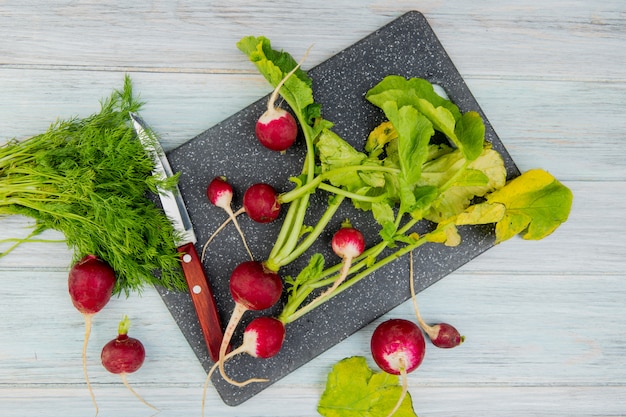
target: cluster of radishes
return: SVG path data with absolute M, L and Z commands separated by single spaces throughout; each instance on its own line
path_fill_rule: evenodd
M 82 353 L 83 370 L 88 389 L 98 415 L 98 406 L 89 381 L 86 362 L 86 356 L 88 341 L 90 335 L 93 316 L 104 308 L 108 303 L 112 295 L 116 280 L 115 272 L 108 263 L 94 255 L 87 255 L 69 269 L 68 287 L 71 300 L 74 306 L 85 317 L 85 334 Z M 125 386 L 146 405 L 155 408 L 140 397 L 127 382 L 126 375 L 137 371 L 143 364 L 145 357 L 145 348 L 139 340 L 128 336 L 129 321 L 126 315 L 118 327 L 118 336 L 103 346 L 101 353 L 101 362 L 105 369 L 114 374 L 119 374 Z
M 276 318 L 260 316 L 254 319 L 244 328 L 243 341 L 240 346 L 227 353 L 230 341 L 237 326 L 245 312 L 266 310 L 274 306 L 281 296 L 283 289 L 283 283 L 280 274 L 267 268 L 263 262 L 252 259 L 241 263 L 232 271 L 229 283 L 230 293 L 236 303 L 225 330 L 219 354 L 219 359 L 208 373 L 204 389 L 202 409 L 204 413 L 204 400 L 209 379 L 217 368 L 224 379 L 231 384 L 241 387 L 254 382 L 264 382 L 266 379 L 252 378 L 242 382 L 233 380 L 226 374 L 224 366 L 225 361 L 238 354 L 246 353 L 256 358 L 269 358 L 275 356 L 282 347 L 286 335 L 285 323 Z M 362 254 L 365 248 L 365 241 L 363 235 L 346 221 L 333 236 L 331 243 L 332 249 L 342 260 L 342 269 L 337 279 L 321 296 L 328 296 L 343 282 L 347 275 L 353 259 Z M 251 193 L 250 189 L 261 189 L 259 183 L 246 191 L 243 201 L 243 209 L 238 211 L 248 213 L 253 220 L 261 219 L 265 222 L 274 220 L 278 214 L 280 205 L 278 194 L 267 186 L 261 188 L 267 192 L 257 192 Z M 223 177 L 216 177 L 208 186 L 207 195 L 211 202 L 231 213 L 232 188 Z M 267 214 L 259 216 L 259 209 Z M 240 234 L 245 242 L 244 233 Z M 229 215 L 233 221 L 235 216 Z M 272 215 L 267 215 L 268 210 Z
M 225 330 L 218 361 L 207 375 L 202 409 L 204 413 L 204 398 L 209 379 L 217 368 L 226 381 L 237 386 L 244 386 L 250 383 L 266 381 L 258 378 L 251 378 L 243 382 L 235 381 L 225 373 L 224 362 L 236 354 L 246 353 L 256 358 L 268 358 L 277 354 L 281 349 L 285 336 L 285 323 L 276 318 L 258 317 L 251 321 L 244 331 L 242 345 L 226 354 L 234 331 L 245 312 L 269 309 L 279 300 L 283 287 L 282 280 L 277 271 L 268 269 L 264 263 L 254 259 L 247 246 L 244 235 L 236 221 L 237 214 L 246 213 L 255 221 L 266 223 L 276 219 L 280 211 L 280 197 L 272 187 L 266 184 L 255 184 L 245 191 L 242 209 L 232 212 L 231 204 L 234 190 L 224 177 L 216 177 L 207 187 L 207 195 L 211 203 L 225 210 L 229 217 L 216 233 L 230 221 L 234 222 L 252 259 L 239 264 L 232 272 L 229 284 L 235 306 Z M 402 376 L 402 394 L 389 416 L 397 411 L 407 392 L 406 375 L 416 369 L 423 360 L 426 346 L 422 331 L 426 333 L 436 347 L 451 348 L 462 344 L 463 338 L 453 326 L 445 323 L 429 326 L 421 318 L 415 301 L 411 258 L 411 287 L 418 324 L 405 319 L 390 319 L 379 325 L 371 337 L 371 350 L 373 358 L 380 368 L 388 373 Z M 268 104 L 268 109 L 257 122 L 255 131 L 259 142 L 267 148 L 278 151 L 284 151 L 295 142 L 298 132 L 297 124 L 289 112 L 273 106 L 281 86 L 297 67 L 275 88 Z M 329 297 L 346 278 L 353 260 L 361 255 L 366 247 L 362 233 L 346 221 L 333 236 L 331 243 L 334 253 L 342 259 L 342 268 L 332 285 L 317 297 Z
M 218 361 L 208 373 L 203 396 L 203 404 L 209 379 L 217 368 L 225 380 L 233 385 L 241 387 L 254 382 L 264 382 L 266 379 L 252 378 L 242 382 L 233 380 L 226 374 L 224 366 L 225 361 L 237 354 L 246 353 L 257 358 L 267 358 L 275 356 L 281 349 L 286 333 L 285 324 L 278 319 L 269 317 L 259 317 L 252 320 L 244 330 L 242 345 L 227 354 L 227 350 L 234 331 L 245 312 L 269 309 L 279 300 L 283 287 L 281 278 L 277 272 L 267 269 L 263 262 L 252 259 L 241 263 L 233 270 L 230 278 L 229 287 L 235 306 L 225 330 Z M 378 366 L 387 373 L 402 376 L 402 394 L 390 416 L 398 409 L 407 392 L 406 375 L 416 369 L 421 363 L 424 357 L 426 347 L 423 332 L 427 335 L 434 345 L 441 348 L 451 348 L 463 343 L 463 338 L 453 326 L 446 323 L 442 323 L 431 326 L 425 323 L 418 311 L 413 284 L 413 266 L 411 257 L 411 291 L 418 324 L 404 319 L 390 319 L 380 324 L 373 333 L 371 340 L 371 353 Z M 345 280 L 353 260 L 362 254 L 365 248 L 365 241 L 361 232 L 345 221 L 332 237 L 331 246 L 335 254 L 342 259 L 341 271 L 331 286 L 317 297 L 327 297 Z M 212 203 L 231 213 L 232 188 L 223 177 L 217 177 L 209 185 L 207 194 Z M 259 203 L 252 207 L 268 207 L 278 203 L 279 197 L 275 192 L 269 193 L 272 204 Z M 244 196 L 244 208 L 242 212 L 250 213 Z M 216 192 L 215 187 L 220 187 L 221 193 Z M 218 199 L 213 197 L 220 195 Z
M 225 374 L 224 361 L 238 353 L 247 353 L 255 357 L 267 358 L 276 355 L 281 348 L 285 335 L 285 328 L 283 323 L 276 319 L 261 317 L 251 321 L 244 331 L 243 344 L 226 355 L 230 341 L 237 325 L 245 312 L 265 310 L 273 306 L 280 298 L 283 288 L 282 280 L 277 272 L 268 270 L 262 262 L 254 260 L 253 255 L 249 252 L 251 259 L 240 264 L 233 270 L 229 284 L 230 292 L 235 302 L 235 306 L 225 330 L 218 361 L 207 377 L 207 381 L 218 365 L 224 379 L 234 385 L 243 386 L 251 382 L 257 382 L 262 380 L 254 379 L 243 382 L 234 381 Z M 251 186 L 244 192 L 243 207 L 235 213 L 231 207 L 233 188 L 222 175 L 211 180 L 207 188 L 207 197 L 212 204 L 225 210 L 237 228 L 245 245 L 245 237 L 237 223 L 236 214 L 245 213 L 253 220 L 260 223 L 268 223 L 276 219 L 280 213 L 280 203 L 278 194 L 272 186 L 264 183 L 258 183 Z M 211 241 L 217 232 L 223 228 L 225 222 L 207 242 Z

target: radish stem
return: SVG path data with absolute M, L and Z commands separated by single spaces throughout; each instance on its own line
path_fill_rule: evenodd
M 327 209 L 318 222 L 313 230 L 308 234 L 306 238 L 301 241 L 299 245 L 295 247 L 283 258 L 279 258 L 280 254 L 276 255 L 267 259 L 272 261 L 272 265 L 279 267 L 284 266 L 292 262 L 305 252 L 319 237 L 336 212 L 344 198 L 343 196 L 337 196 Z
M 409 244 L 393 253 L 379 260 L 364 270 L 363 270 L 344 282 L 334 290 L 334 292 L 323 297 L 316 298 L 311 302 L 304 306 L 299 308 L 291 314 L 284 316 L 281 314 L 282 319 L 286 324 L 294 321 L 301 317 L 329 299 L 347 289 L 368 275 L 409 252 L 427 242 L 428 242 L 427 236 L 422 236 L 413 243 Z

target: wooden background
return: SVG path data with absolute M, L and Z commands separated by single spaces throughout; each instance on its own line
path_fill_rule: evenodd
M 234 45 L 244 35 L 266 35 L 277 46 L 299 57 L 314 43 L 306 65 L 316 65 L 409 10 L 423 12 L 521 170 L 542 167 L 573 189 L 575 200 L 570 220 L 546 240 L 530 243 L 517 238 L 489 251 L 418 295 L 426 321 L 448 321 L 468 337 L 461 347 L 449 351 L 429 349 L 423 365 L 408 378 L 415 409 L 420 416 L 626 416 L 626 282 L 625 278 L 626 146 L 626 5 L 623 0 L 476 1 L 336 0 L 330 2 L 284 1 L 45 1 L 0 1 L 0 141 L 27 137 L 45 130 L 55 119 L 90 115 L 128 73 L 145 104 L 142 114 L 161 135 L 167 149 L 177 146 L 268 93 L 269 87 Z M 94 410 L 80 368 L 83 320 L 68 300 L 66 282 L 71 253 L 63 243 L 26 244 L 0 260 L 0 416 L 90 416 Z M 116 376 L 108 374 L 99 364 L 99 348 L 112 337 L 121 316 L 128 313 L 134 324 L 131 332 L 145 343 L 149 355 L 141 371 L 128 377 L 136 390 L 162 410 L 160 416 L 198 416 L 205 374 L 155 290 L 148 288 L 140 295 L 115 300 L 95 318 L 89 353 L 90 376 L 100 407 L 100 416 L 148 416 L 154 413 L 129 394 Z M 215 392 L 209 389 L 206 408 L 209 416 L 313 416 L 330 367 L 345 356 L 368 355 L 369 338 L 376 323 L 372 324 L 241 406 L 226 407 Z M 27 235 L 32 224 L 28 218 L 0 218 L 0 240 Z M 384 317 L 413 317 L 412 306 L 407 302 Z M 52 232 L 43 235 L 52 239 L 62 237 Z

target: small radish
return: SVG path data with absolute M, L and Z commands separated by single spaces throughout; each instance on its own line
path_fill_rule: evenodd
M 275 318 L 262 316 L 254 319 L 246 326 L 243 336 L 243 341 L 241 345 L 224 356 L 223 360 L 224 362 L 237 354 L 246 353 L 256 358 L 261 358 L 265 359 L 275 356 L 280 350 L 285 338 L 285 326 L 283 322 Z M 204 407 L 207 389 L 210 378 L 220 362 L 217 362 L 211 369 L 208 374 L 205 382 L 202 403 L 202 414 L 204 417 Z M 253 382 L 266 382 L 266 379 L 253 378 L 242 382 L 238 382 L 228 378 L 227 381 L 234 385 L 241 387 Z
M 280 82 L 275 88 L 268 101 L 267 109 L 258 120 L 255 127 L 255 131 L 257 138 L 262 145 L 269 149 L 282 152 L 289 148 L 295 142 L 298 132 L 297 122 L 291 114 L 282 108 L 275 106 L 275 102 L 283 85 L 298 69 L 308 54 L 308 49 L 303 58 Z
M 290 147 L 296 140 L 298 132 L 298 127 L 294 117 L 288 112 L 282 108 L 273 106 L 273 102 L 268 103 L 268 110 L 258 119 L 255 130 L 256 135 L 260 143 L 267 148 L 276 151 L 284 151 Z
M 83 370 L 88 389 L 96 410 L 96 416 L 98 412 L 98 406 L 89 381 L 86 362 L 86 352 L 91 330 L 93 315 L 99 312 L 110 300 L 116 281 L 115 271 L 104 261 L 93 255 L 87 255 L 73 265 L 69 272 L 68 281 L 68 289 L 71 300 L 75 308 L 84 316 L 85 322 L 85 333 L 82 352 L 82 358 Z
M 353 259 L 361 255 L 365 248 L 365 241 L 361 232 L 351 226 L 350 222 L 346 220 L 341 227 L 333 236 L 331 242 L 332 249 L 336 255 L 342 258 L 342 267 L 338 277 L 333 283 L 331 287 L 322 293 L 320 297 L 327 296 L 331 294 L 346 278 L 352 263 Z
M 259 223 L 268 223 L 273 221 L 279 216 L 281 207 L 276 190 L 271 185 L 264 183 L 258 183 L 249 187 L 244 194 L 243 201 L 243 207 L 245 211 L 252 220 Z
M 153 409 L 159 410 L 147 402 L 130 386 L 126 378 L 127 374 L 137 371 L 142 365 L 145 359 L 145 349 L 142 343 L 137 339 L 128 336 L 128 330 L 130 326 L 130 321 L 126 315 L 118 325 L 118 336 L 104 345 L 101 354 L 101 361 L 106 370 L 114 374 L 119 374 L 125 386 L 142 402 Z
M 224 176 L 217 176 L 209 184 L 207 188 L 207 196 L 210 202 L 214 205 L 225 210 L 229 217 L 233 222 L 242 239 L 244 245 L 252 261 L 254 258 L 248 246 L 243 232 L 240 227 L 235 214 L 232 210 L 231 206 L 233 195 L 233 189 Z M 207 242 L 205 248 L 210 242 L 218 231 L 222 229 L 226 224 L 226 221 Z
M 441 323 L 431 326 L 424 321 L 421 316 L 418 308 L 414 286 L 413 273 L 413 254 L 411 251 L 410 256 L 410 286 L 414 309 L 419 325 L 424 331 L 435 346 L 441 348 L 452 348 L 462 344 L 465 338 L 460 334 L 456 328 L 449 324 L 445 323 Z
M 371 351 L 373 359 L 382 370 L 393 375 L 400 375 L 402 378 L 402 393 L 396 405 L 388 415 L 390 417 L 397 411 L 405 397 L 408 389 L 407 374 L 413 371 L 421 364 L 425 354 L 425 341 L 422 333 L 419 327 L 412 321 L 401 319 L 391 319 L 379 324 L 371 336 Z
M 219 368 L 223 378 L 231 383 L 238 384 L 226 375 L 224 368 L 224 363 L 226 352 L 235 329 L 237 325 L 246 311 L 251 310 L 257 311 L 266 309 L 272 307 L 280 298 L 282 291 L 282 281 L 280 277 L 276 272 L 268 270 L 262 262 L 254 261 L 247 261 L 238 265 L 232 272 L 229 285 L 231 294 L 235 302 L 235 307 L 225 330 L 219 354 Z

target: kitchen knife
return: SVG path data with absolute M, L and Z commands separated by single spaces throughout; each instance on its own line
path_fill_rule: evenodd
M 219 359 L 219 351 L 223 335 L 223 331 L 213 293 L 194 245 L 196 238 L 190 218 L 179 190 L 177 186 L 172 190 L 158 190 L 164 212 L 173 224 L 175 231 L 179 234 L 178 251 L 181 255 L 181 266 L 188 285 L 190 294 L 211 359 L 215 362 Z M 173 173 L 164 151 L 157 139 L 140 116 L 134 113 L 130 113 L 134 128 L 142 144 L 152 157 L 155 165 L 154 174 L 163 177 L 171 177 Z

